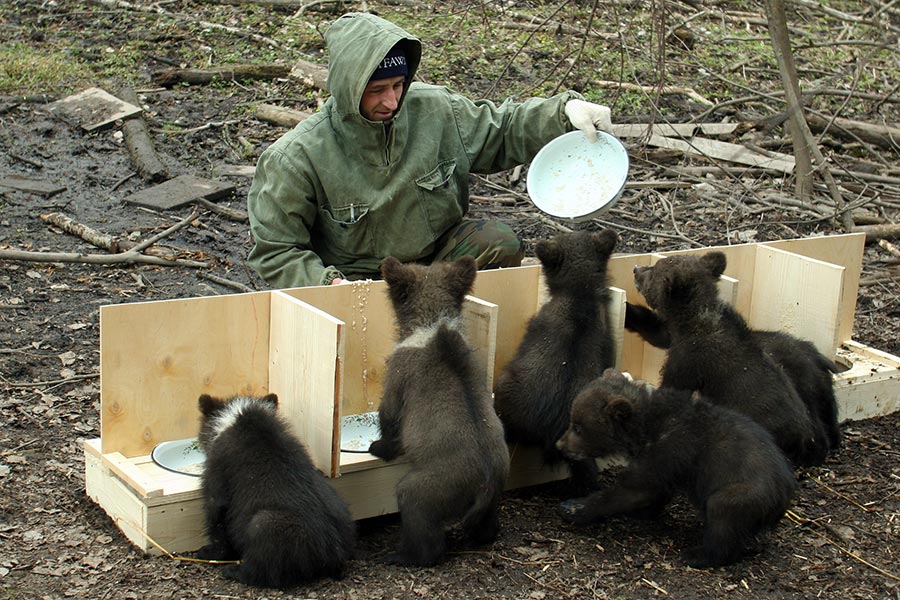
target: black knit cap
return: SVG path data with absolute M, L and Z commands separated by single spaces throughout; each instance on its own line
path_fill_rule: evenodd
M 408 76 L 408 67 L 407 58 L 402 46 L 398 43 L 387 53 L 370 78 L 371 81 L 400 76 Z

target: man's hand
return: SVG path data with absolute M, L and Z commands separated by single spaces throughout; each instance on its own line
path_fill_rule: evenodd
M 345 281 L 344 279 L 337 277 L 335 279 L 334 278 L 330 284 L 331 285 L 338 285 L 344 283 Z
M 612 130 L 611 113 L 609 107 L 576 99 L 572 99 L 567 102 L 564 109 L 566 115 L 574 127 L 584 132 L 589 142 L 594 143 L 597 139 L 596 130 L 607 132 Z

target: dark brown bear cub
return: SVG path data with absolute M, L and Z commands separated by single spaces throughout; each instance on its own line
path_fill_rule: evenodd
M 661 259 L 654 266 L 634 268 L 635 286 L 667 326 L 671 342 L 662 371 L 662 387 L 699 392 L 712 402 L 742 412 L 767 429 L 780 447 L 794 464 L 804 466 L 822 464 L 830 447 L 822 423 L 811 416 L 787 375 L 763 349 L 737 311 L 718 298 L 717 281 L 727 265 L 725 255 L 719 251 L 699 255 L 676 255 Z
M 818 421 L 825 434 L 829 451 L 837 449 L 841 443 L 841 434 L 838 419 L 838 410 L 832 374 L 839 372 L 838 366 L 817 350 L 812 343 L 784 332 L 763 330 L 751 330 L 751 336 L 764 352 L 785 372 L 813 419 Z M 645 307 L 628 303 L 626 307 L 625 328 L 637 333 L 646 341 L 659 348 L 668 349 L 671 343 L 667 324 L 653 311 Z
M 509 441 L 542 447 L 547 462 L 558 462 L 562 457 L 554 445 L 567 427 L 572 401 L 579 390 L 615 363 L 615 349 L 608 321 L 609 293 L 607 287 L 607 264 L 617 241 L 617 235 L 609 229 L 598 233 L 578 232 L 563 234 L 536 244 L 535 253 L 540 260 L 551 297 L 530 321 L 516 354 L 502 372 L 495 387 L 495 404 Z M 582 494 L 595 486 L 597 471 L 594 460 L 569 461 L 573 484 Z
M 789 505 L 796 486 L 791 467 L 766 430 L 744 415 L 691 396 L 691 392 L 662 388 L 657 390 L 630 380 L 612 368 L 578 395 L 573 405 L 570 427 L 559 441 L 560 450 L 575 458 L 626 455 L 628 464 L 612 486 L 583 498 L 572 499 L 560 505 L 563 518 L 577 524 L 587 524 L 612 515 L 641 513 L 654 514 L 662 510 L 676 493 L 684 493 L 699 510 L 704 522 L 702 544 L 685 552 L 685 560 L 693 567 L 710 567 L 732 563 L 744 556 L 757 534 L 773 527 L 780 519 Z
M 236 397 L 223 401 L 204 394 L 199 399 L 202 421 L 199 442 L 207 457 L 201 481 L 209 543 L 197 553 L 202 559 L 240 560 L 240 564 L 223 567 L 224 576 L 249 585 L 268 587 L 284 587 L 324 576 L 341 577 L 347 561 L 351 558 L 355 534 L 353 521 L 346 505 L 316 469 L 303 446 L 276 413 L 277 399 L 275 393 L 262 397 Z
M 383 260 L 381 268 L 396 315 L 398 342 L 387 361 L 382 399 L 379 409 L 381 439 L 373 442 L 368 452 L 389 461 L 403 453 L 412 465 L 408 473 L 397 483 L 396 492 L 403 536 L 399 550 L 386 559 L 391 563 L 426 566 L 438 563 L 446 553 L 446 527 L 458 522 L 468 542 L 481 544 L 493 542 L 499 530 L 498 506 L 509 470 L 509 456 L 500 422 L 492 406 L 489 390 L 461 330 L 461 307 L 476 277 L 476 262 L 470 257 L 429 265 L 404 265 L 391 256 Z

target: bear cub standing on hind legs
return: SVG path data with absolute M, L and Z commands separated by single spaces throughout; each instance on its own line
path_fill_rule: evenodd
M 765 352 L 741 315 L 718 297 L 717 282 L 726 265 L 725 253 L 714 251 L 701 255 L 678 255 L 665 257 L 652 266 L 634 268 L 635 286 L 667 327 L 670 345 L 662 371 L 662 386 L 698 392 L 716 404 L 742 412 L 767 429 L 790 460 L 797 466 L 820 465 L 830 449 L 823 423 L 810 412 L 785 371 Z
M 207 458 L 201 482 L 209 543 L 197 553 L 200 558 L 212 560 L 240 560 L 240 564 L 223 567 L 224 576 L 249 585 L 268 587 L 283 587 L 325 576 L 339 578 L 353 551 L 355 527 L 347 506 L 312 463 L 305 448 L 276 413 L 277 397 L 274 393 L 263 397 L 236 397 L 223 401 L 205 394 L 198 397 L 202 417 L 199 443 Z
M 461 307 L 476 277 L 476 262 L 468 255 L 451 263 L 440 262 L 427 266 L 402 264 L 393 256 L 383 259 L 381 269 L 396 316 L 398 343 L 387 360 L 379 414 L 381 437 L 370 445 L 369 453 L 388 461 L 404 453 L 412 467 L 395 486 L 401 522 L 402 538 L 399 550 L 386 558 L 389 563 L 424 566 L 437 564 L 446 552 L 445 527 L 459 521 L 466 540 L 477 545 L 493 542 L 499 530 L 498 504 L 509 472 L 509 457 L 501 423 L 494 411 L 483 373 L 477 367 L 470 347 L 461 332 Z
M 702 544 L 685 552 L 685 560 L 693 567 L 709 567 L 729 564 L 741 558 L 758 533 L 774 527 L 790 504 L 796 485 L 791 467 L 767 431 L 744 415 L 693 397 L 691 391 L 662 388 L 655 390 L 643 383 L 630 381 L 616 370 L 610 369 L 579 394 L 573 405 L 570 426 L 558 443 L 561 450 L 572 458 L 626 456 L 629 464 L 610 487 L 585 497 L 565 501 L 560 507 L 564 519 L 577 524 L 587 524 L 612 515 L 627 514 L 657 515 L 677 492 L 683 492 L 702 514 L 704 525 Z
M 616 232 L 605 230 L 598 233 L 578 232 L 563 234 L 536 244 L 535 253 L 541 262 L 550 297 L 528 324 L 524 337 L 515 355 L 502 372 L 495 387 L 495 405 L 505 428 L 508 441 L 542 447 L 546 462 L 557 462 L 563 458 L 555 444 L 567 427 L 572 401 L 580 389 L 615 364 L 615 348 L 608 321 L 609 292 L 607 288 L 607 265 L 617 240 Z M 568 460 L 572 484 L 580 494 L 596 487 L 597 468 L 594 460 Z

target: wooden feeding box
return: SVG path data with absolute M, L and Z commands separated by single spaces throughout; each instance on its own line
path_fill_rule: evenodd
M 199 428 L 198 396 L 203 393 L 219 396 L 278 393 L 280 411 L 309 449 L 315 463 L 349 505 L 355 519 L 397 511 L 393 486 L 408 469 L 402 460 L 386 463 L 368 454 L 341 452 L 341 417 L 376 411 L 380 400 L 384 364 L 395 343 L 393 314 L 383 281 L 367 281 L 349 285 L 314 287 L 101 307 L 101 436 L 84 442 L 87 494 L 105 509 L 128 538 L 144 551 L 158 552 L 157 544 L 170 552 L 194 551 L 205 543 L 199 478 L 163 470 L 150 459 L 149 453 L 159 442 L 195 437 Z M 851 336 L 864 242 L 862 233 L 715 248 L 727 253 L 728 265 L 719 290 L 756 328 L 779 329 L 809 340 L 848 369 L 834 378 L 842 419 L 867 418 L 896 410 L 900 401 L 900 358 L 852 342 Z M 515 268 L 479 272 L 463 311 L 466 331 L 489 386 L 513 356 L 530 319 L 547 298 L 539 264 Z M 610 312 L 617 344 L 617 365 L 640 378 L 656 382 L 663 354 L 624 329 L 624 302 L 643 302 L 633 285 L 632 266 L 654 263 L 662 254 L 615 255 L 609 265 L 614 300 Z M 510 489 L 562 478 L 564 468 L 547 468 L 536 450 L 513 446 Z

